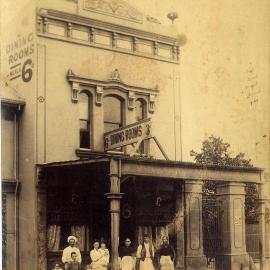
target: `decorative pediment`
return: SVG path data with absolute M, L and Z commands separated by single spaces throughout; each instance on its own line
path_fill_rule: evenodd
M 83 0 L 83 8 L 88 11 L 100 13 L 107 15 L 121 18 L 137 22 L 142 23 L 143 19 L 143 14 L 133 7 L 124 1 L 122 0 Z
M 133 110 L 135 106 L 135 99 L 143 97 L 148 104 L 148 109 L 149 113 L 153 113 L 155 109 L 155 105 L 156 97 L 159 91 L 157 85 L 153 88 L 146 88 L 139 86 L 129 85 L 125 83 L 121 80 L 119 70 L 115 69 L 110 75 L 107 80 L 100 80 L 89 78 L 84 77 L 76 75 L 72 70 L 68 70 L 67 79 L 71 85 L 71 98 L 72 102 L 77 103 L 78 101 L 78 95 L 81 90 L 85 90 L 90 89 L 92 94 L 95 98 L 95 104 L 98 106 L 102 106 L 102 99 L 104 94 L 107 94 L 113 91 L 117 91 L 122 97 L 124 96 L 127 102 L 127 106 L 129 110 Z

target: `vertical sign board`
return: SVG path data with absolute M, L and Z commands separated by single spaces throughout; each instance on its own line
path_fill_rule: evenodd
M 139 143 L 138 142 L 146 139 L 150 139 L 152 137 L 151 126 L 151 122 L 150 118 L 149 118 L 137 122 L 127 126 L 108 132 L 104 134 L 104 150 L 106 151 L 118 148 L 135 143 Z
M 34 43 L 34 32 L 30 32 L 10 42 L 6 46 L 6 56 L 8 63 L 8 70 L 10 81 L 21 78 L 23 82 L 27 83 L 31 81 L 33 74 L 33 59 L 32 59 L 34 51 L 35 44 Z

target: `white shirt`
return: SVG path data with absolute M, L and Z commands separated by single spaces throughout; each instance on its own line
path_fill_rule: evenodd
M 81 264 L 82 259 L 81 258 L 81 254 L 79 249 L 75 247 L 68 246 L 68 247 L 63 250 L 62 261 L 64 263 L 72 261 L 71 257 L 71 253 L 74 252 L 76 252 L 77 256 L 77 261 Z
M 150 252 L 150 244 L 148 243 L 144 243 L 145 248 L 146 252 L 146 258 L 150 258 L 151 257 Z M 139 245 L 137 251 L 136 257 L 139 258 L 141 258 L 142 245 Z M 153 255 L 154 257 L 154 248 L 152 244 L 152 249 Z

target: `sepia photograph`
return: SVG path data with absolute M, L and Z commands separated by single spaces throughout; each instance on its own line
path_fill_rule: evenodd
M 1 161 L 1 269 L 6 270 L 270 270 L 270 4 L 268 0 L 20 0 L 0 0 L 0 55 Z

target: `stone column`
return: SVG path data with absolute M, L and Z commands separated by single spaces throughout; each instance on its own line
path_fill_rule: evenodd
M 176 264 L 176 270 L 183 270 L 184 268 L 184 242 L 185 244 L 184 237 L 184 202 L 183 183 L 181 186 L 181 184 L 176 186 L 176 217 L 175 221 L 176 235 L 176 261 L 175 266 Z
M 232 270 L 236 269 L 247 270 L 249 269 L 249 256 L 246 251 L 245 215 L 244 207 L 245 203 L 245 184 L 241 183 L 232 183 L 218 184 L 217 187 L 217 201 L 219 209 L 219 228 L 220 240 L 221 244 L 219 248 L 217 259 L 217 263 L 218 269 L 227 270 Z
M 111 160 L 110 167 L 110 175 L 109 173 L 110 181 L 110 193 L 105 194 L 110 201 L 111 226 L 111 261 L 112 265 L 111 270 L 118 270 L 119 268 L 118 260 L 119 254 L 118 255 L 119 239 L 120 216 L 120 201 L 123 195 L 120 191 L 120 169 L 121 171 L 120 164 L 121 160 Z
M 266 208 L 266 204 L 267 200 L 263 192 L 263 184 L 262 184 L 260 185 L 259 186 L 259 200 L 258 198 L 259 206 L 259 228 L 260 236 L 259 240 L 260 264 L 260 270 L 265 270 L 266 268 L 266 224 L 265 220 Z
M 205 255 L 203 253 L 203 243 L 202 220 L 202 186 L 203 182 L 199 181 L 187 180 L 185 183 L 185 234 L 186 244 L 185 265 L 187 270 L 201 270 L 206 269 L 207 264 Z

